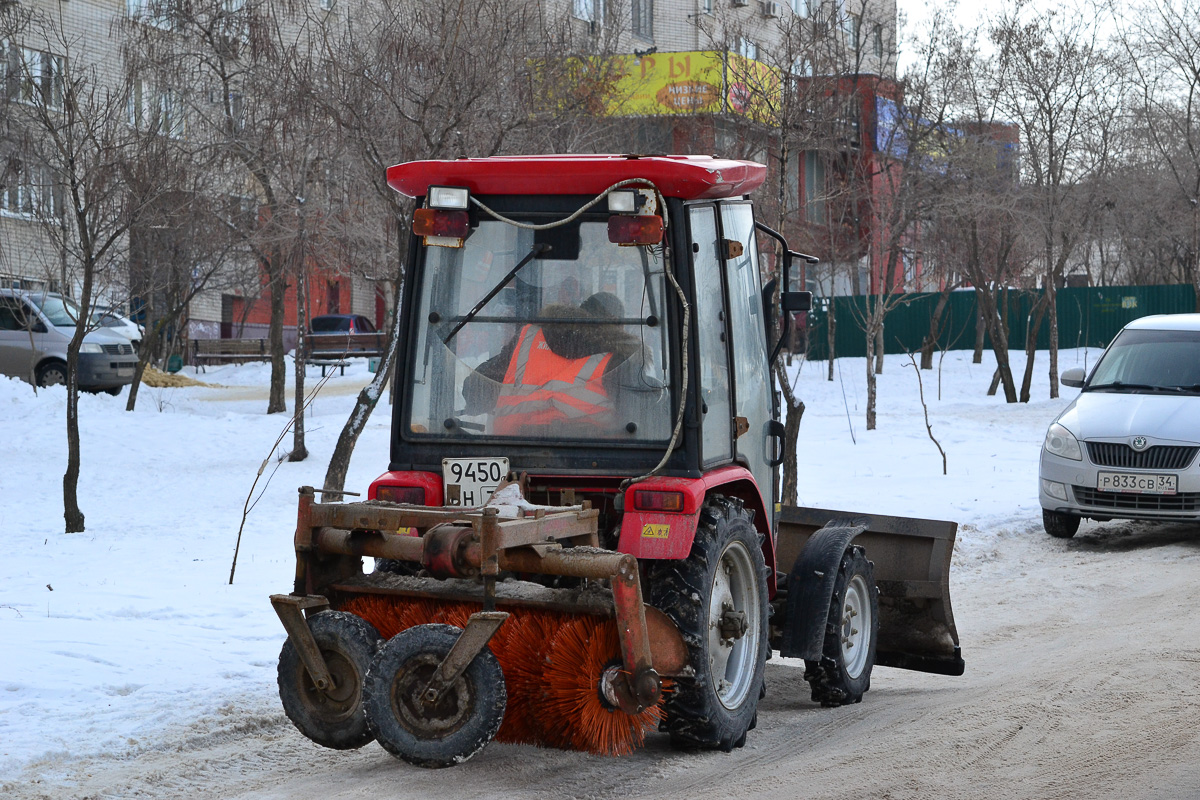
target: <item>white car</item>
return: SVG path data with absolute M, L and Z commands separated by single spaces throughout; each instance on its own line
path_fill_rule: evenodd
M 1062 385 L 1081 388 L 1080 395 L 1049 426 L 1041 453 L 1039 495 L 1046 533 L 1067 539 L 1075 534 L 1083 517 L 1106 522 L 1113 518 L 1173 521 L 1200 521 L 1200 364 L 1200 314 L 1147 316 L 1130 323 L 1118 333 L 1085 380 L 1084 370 L 1076 368 L 1061 373 Z
M 94 310 L 91 317 L 96 328 L 124 337 L 132 344 L 135 354 L 138 350 L 144 331 L 142 327 L 121 313 L 121 309 L 114 306 L 105 308 L 98 308 Z

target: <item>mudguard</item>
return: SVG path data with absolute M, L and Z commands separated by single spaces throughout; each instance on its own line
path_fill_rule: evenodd
M 832 520 L 810 537 L 797 558 L 788 578 L 787 619 L 780 649 L 781 656 L 815 660 L 821 659 L 829 610 L 840 563 L 845 552 L 854 538 L 867 529 L 865 520 L 842 519 Z
M 789 576 L 786 612 L 780 644 L 781 655 L 815 660 L 819 659 L 836 573 L 842 555 L 851 544 L 862 546 L 872 564 L 880 598 L 880 625 L 875 664 L 947 675 L 963 675 L 964 666 L 949 593 L 949 569 L 957 526 L 955 522 L 866 514 L 811 508 L 782 507 L 778 522 L 776 547 L 778 564 L 794 564 Z

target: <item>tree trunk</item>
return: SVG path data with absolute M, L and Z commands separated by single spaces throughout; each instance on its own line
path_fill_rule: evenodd
M 875 352 L 875 365 L 874 370 L 875 374 L 882 374 L 884 370 L 884 357 L 885 353 L 884 340 L 884 324 L 882 318 L 879 323 L 875 336 L 876 341 Z
M 78 405 L 79 386 L 78 379 L 78 358 L 92 310 L 91 298 L 94 267 L 92 262 L 85 260 L 79 306 L 79 315 L 72 338 L 67 347 L 67 407 L 66 412 L 68 453 L 67 466 L 63 479 L 65 533 L 81 532 L 85 531 L 85 517 L 78 503 L 78 485 L 81 463 Z
M 784 405 L 786 410 L 785 429 L 783 444 L 783 455 L 781 488 L 779 497 L 781 504 L 795 506 L 798 501 L 798 440 L 801 422 L 805 409 L 805 404 L 795 396 L 787 379 L 786 370 L 776 363 L 775 376 L 784 398 Z
M 1058 329 L 1057 306 L 1056 300 L 1057 288 L 1052 279 L 1046 291 L 1047 303 L 1047 311 L 1049 318 L 1049 371 L 1050 399 L 1059 398 L 1058 363 Z
M 985 340 L 986 323 L 982 303 L 979 302 L 979 292 L 981 291 L 977 286 L 976 291 L 977 311 L 975 344 L 972 363 L 977 364 L 982 363 L 982 357 Z
M 836 303 L 834 297 L 829 297 L 829 311 L 827 317 L 827 334 L 828 368 L 827 380 L 831 383 L 834 379 L 834 362 L 836 355 L 836 350 L 835 346 L 836 338 L 836 325 L 837 321 L 835 311 Z
M 1044 292 L 1034 307 L 1026 332 L 1026 343 L 1025 350 L 1027 358 L 1019 398 L 1021 403 L 1027 403 L 1030 399 L 1030 390 L 1036 352 L 1037 338 L 1045 311 L 1046 296 Z
M 873 331 L 866 337 L 867 356 L 866 361 L 867 388 L 866 409 L 866 430 L 872 430 L 876 429 L 876 374 L 873 368 L 873 362 L 875 354 L 875 346 L 876 338 Z
M 297 264 L 296 298 L 297 316 L 297 343 L 294 363 L 295 385 L 293 435 L 293 447 L 288 456 L 288 462 L 297 462 L 305 460 L 308 455 L 305 442 L 304 415 L 305 409 L 305 378 L 306 362 L 304 349 L 307 333 L 307 283 L 304 264 Z
M 380 362 L 375 378 L 360 391 L 353 409 L 340 434 L 330 459 L 322 487 L 329 492 L 343 489 L 349 465 L 357 440 L 379 400 L 395 366 L 401 322 L 399 310 L 403 285 L 402 279 L 397 279 L 394 284 L 393 301 L 393 314 L 383 357 Z M 332 501 L 339 501 L 342 495 L 326 494 L 325 499 Z
M 79 506 L 77 492 L 80 469 L 80 440 L 78 420 L 78 360 L 79 342 L 72 340 L 68 347 L 67 360 L 67 407 L 66 412 L 68 451 L 67 467 L 63 479 L 65 533 L 81 532 L 85 531 L 85 517 Z M 82 339 L 82 335 L 77 333 L 75 339 Z M 84 324 L 82 320 L 77 324 Z
M 285 376 L 285 357 L 283 336 L 286 282 L 281 254 L 277 247 L 272 253 L 268 264 L 271 318 L 269 328 L 268 344 L 271 355 L 271 370 L 270 389 L 267 413 L 271 414 L 286 411 Z
M 939 293 L 939 297 L 930 320 L 930 328 L 922 344 L 920 370 L 932 370 L 933 364 L 932 355 L 937 348 L 943 320 L 950 296 L 950 292 L 945 290 Z

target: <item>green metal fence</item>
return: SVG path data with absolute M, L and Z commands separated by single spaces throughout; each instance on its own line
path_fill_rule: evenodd
M 1059 289 L 1056 295 L 1060 347 L 1104 347 L 1123 326 L 1134 319 L 1154 314 L 1189 313 L 1196 311 L 1195 289 L 1190 285 L 1159 286 L 1087 287 Z M 834 353 L 839 357 L 863 357 L 866 353 L 864 327 L 868 298 L 857 297 L 814 298 L 814 309 L 809 315 L 808 355 L 811 360 L 828 359 L 827 328 L 831 304 L 836 318 Z M 884 340 L 886 353 L 917 352 L 930 329 L 930 321 L 938 300 L 938 294 L 907 294 L 885 319 Z M 951 294 L 943 315 L 938 339 L 939 349 L 971 349 L 975 346 L 977 310 L 974 291 L 956 291 Z M 1042 292 L 1015 290 L 1001 291 L 998 303 L 1007 305 L 1010 349 L 1024 349 L 1027 335 L 1037 335 L 1037 349 L 1049 348 L 1049 324 L 1045 314 L 1036 332 L 1031 330 L 1030 313 Z

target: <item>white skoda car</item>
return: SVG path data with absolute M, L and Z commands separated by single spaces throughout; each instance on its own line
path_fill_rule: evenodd
M 1039 495 L 1045 531 L 1054 537 L 1069 538 L 1075 534 L 1083 517 L 1104 521 L 1116 518 L 1173 521 L 1200 521 L 1200 343 L 1200 314 L 1152 315 L 1130 323 L 1115 337 L 1087 378 L 1081 368 L 1070 369 L 1061 374 L 1062 385 L 1081 388 L 1080 395 L 1050 424 L 1041 453 Z

